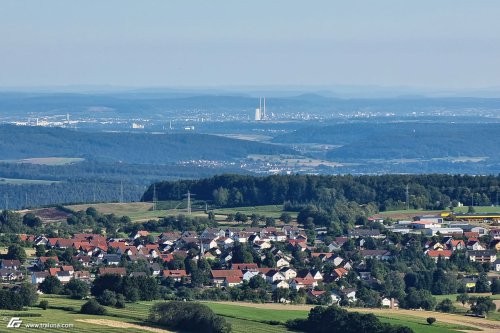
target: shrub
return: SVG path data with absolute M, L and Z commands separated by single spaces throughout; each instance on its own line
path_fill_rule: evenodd
M 70 296 L 71 298 L 76 299 L 83 299 L 87 297 L 89 293 L 90 288 L 88 284 L 86 282 L 79 280 L 77 280 L 73 278 L 64 286 L 64 293 Z
M 22 300 L 24 306 L 33 306 L 37 303 L 38 299 L 37 289 L 35 285 L 28 283 L 22 283 L 19 289 L 19 295 L 21 296 Z
M 117 294 L 116 297 L 116 302 L 115 307 L 118 308 L 125 308 L 125 296 L 124 298 L 123 294 Z
M 53 276 L 47 276 L 41 284 L 40 282 L 39 289 L 45 294 L 59 294 L 62 288 L 62 285 L 60 281 L 57 277 Z
M 107 310 L 94 299 L 92 299 L 83 304 L 80 310 L 80 313 L 84 314 L 101 315 L 105 315 L 107 311 Z
M 231 325 L 223 318 L 216 315 L 211 309 L 204 305 L 198 303 L 194 303 L 175 301 L 164 303 L 157 303 L 151 308 L 149 317 L 150 321 L 154 322 L 172 329 L 181 329 L 185 331 L 213 333 L 227 333 L 231 332 Z
M 39 307 L 42 308 L 44 310 L 46 310 L 48 308 L 48 304 L 49 304 L 47 300 L 42 300 L 41 302 L 40 300 Z
M 116 293 L 112 291 L 106 289 L 101 295 L 96 298 L 96 299 L 101 305 L 110 306 L 115 306 L 116 302 L 117 302 Z
M 444 299 L 436 306 L 436 310 L 441 312 L 450 313 L 454 312 L 456 309 L 453 303 L 450 299 Z
M 432 325 L 435 321 L 436 323 L 436 318 L 432 317 L 428 317 L 426 320 L 429 325 Z

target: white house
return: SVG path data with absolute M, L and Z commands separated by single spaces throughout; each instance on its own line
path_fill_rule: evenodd
M 41 283 L 45 280 L 46 277 L 50 276 L 49 272 L 45 271 L 41 271 L 43 272 L 33 272 L 31 278 L 32 276 L 32 284 L 36 284 Z
M 68 271 L 58 271 L 56 274 L 57 280 L 58 278 L 61 282 L 65 283 L 70 281 L 72 277 L 72 274 Z
M 266 279 L 268 283 L 273 283 L 276 281 L 281 281 L 286 280 L 285 276 L 281 273 L 280 272 L 275 270 L 270 270 L 266 275 Z
M 297 276 L 297 272 L 294 269 L 287 267 L 280 269 L 281 274 L 283 274 L 286 280 L 289 280 L 294 278 Z
M 279 258 L 281 259 L 277 260 L 276 265 L 277 268 L 288 267 L 290 266 L 290 262 L 284 258 Z
M 249 281 L 251 278 L 260 274 L 260 272 L 256 271 L 249 271 L 251 270 L 247 271 L 243 274 L 243 280 L 245 281 Z
M 279 288 L 288 289 L 290 288 L 290 286 L 287 281 L 281 280 L 283 281 L 275 281 L 272 285 L 272 290 L 275 290 Z

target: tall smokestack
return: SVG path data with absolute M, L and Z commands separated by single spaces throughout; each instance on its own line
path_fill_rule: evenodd
M 264 121 L 266 118 L 266 98 L 264 97 L 263 111 L 262 118 Z

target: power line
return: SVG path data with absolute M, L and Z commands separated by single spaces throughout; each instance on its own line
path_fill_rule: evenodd
M 191 202 L 191 197 L 196 195 L 197 194 L 193 194 L 188 190 L 187 194 L 183 195 L 187 197 L 187 211 L 188 215 L 191 215 L 192 211 Z
M 407 183 L 406 188 L 406 210 L 409 210 L 409 186 Z
M 120 184 L 120 203 L 123 203 L 124 196 L 123 191 L 124 193 L 123 188 L 123 181 L 121 181 Z
M 155 211 L 156 211 L 157 207 L 157 199 L 158 201 L 157 197 L 156 188 L 156 184 L 153 184 L 153 196 L 152 201 L 153 199 L 153 205 L 152 210 Z

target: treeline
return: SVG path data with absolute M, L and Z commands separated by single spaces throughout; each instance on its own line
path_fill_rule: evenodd
M 24 283 L 16 287 L 8 289 L 0 289 L 0 309 L 15 310 L 22 310 L 26 306 L 34 306 L 38 300 L 38 296 L 36 288 L 34 285 L 28 283 Z
M 9 184 L 0 180 L 0 209 L 17 209 L 53 205 L 75 203 L 102 202 L 118 202 L 122 199 L 126 202 L 135 201 L 139 200 L 144 190 L 143 186 L 126 182 L 99 180 L 81 180 L 77 179 L 53 183 L 49 185 L 41 184 L 20 184 L 22 185 Z M 123 198 L 121 189 L 123 185 Z
M 165 217 L 158 220 L 151 220 L 139 223 L 131 223 L 129 216 L 117 216 L 113 214 L 105 214 L 99 213 L 95 208 L 90 207 L 83 211 L 73 211 L 64 207 L 60 206 L 56 208 L 68 214 L 67 220 L 56 223 L 43 224 L 41 219 L 32 213 L 22 214 L 17 212 L 4 210 L 0 212 L 0 234 L 4 234 L 0 239 L 0 244 L 4 244 L 17 243 L 17 234 L 21 233 L 36 234 L 44 234 L 50 237 L 70 237 L 76 233 L 88 232 L 90 230 L 94 233 L 100 234 L 104 233 L 110 237 L 120 237 L 120 232 L 133 233 L 139 230 L 146 230 L 152 232 L 185 231 L 191 231 L 195 230 L 201 232 L 207 228 L 217 227 L 218 225 L 215 220 L 202 217 L 194 217 L 182 215 Z
M 499 191 L 500 176 L 479 176 L 431 174 L 429 175 L 399 175 L 365 176 L 338 175 L 332 176 L 294 175 L 277 175 L 262 177 L 239 175 L 224 175 L 196 180 L 166 181 L 154 185 L 156 189 L 159 200 L 180 200 L 187 191 L 196 194 L 198 200 L 207 200 L 220 207 L 250 206 L 259 205 L 281 204 L 285 203 L 287 208 L 300 210 L 300 205 L 313 203 L 318 207 L 330 207 L 338 202 L 354 202 L 361 205 L 372 204 L 382 210 L 403 209 L 406 205 L 406 189 L 408 185 L 409 202 L 410 208 L 437 209 L 444 209 L 459 202 L 466 204 L 489 205 L 496 202 Z M 151 185 L 142 197 L 142 201 L 151 201 L 153 196 L 153 185 Z
M 75 179 L 91 179 L 94 181 L 120 181 L 142 185 L 148 185 L 155 181 L 162 179 L 170 179 L 174 180 L 178 179 L 208 177 L 221 172 L 221 168 L 227 172 L 236 172 L 236 168 L 229 168 L 219 167 L 217 168 L 199 167 L 192 165 L 185 165 L 173 163 L 162 165 L 131 164 L 116 162 L 83 161 L 82 162 L 64 165 L 44 165 L 28 163 L 0 163 L 0 178 L 27 179 L 57 181 Z M 244 172 L 238 168 L 238 173 Z

